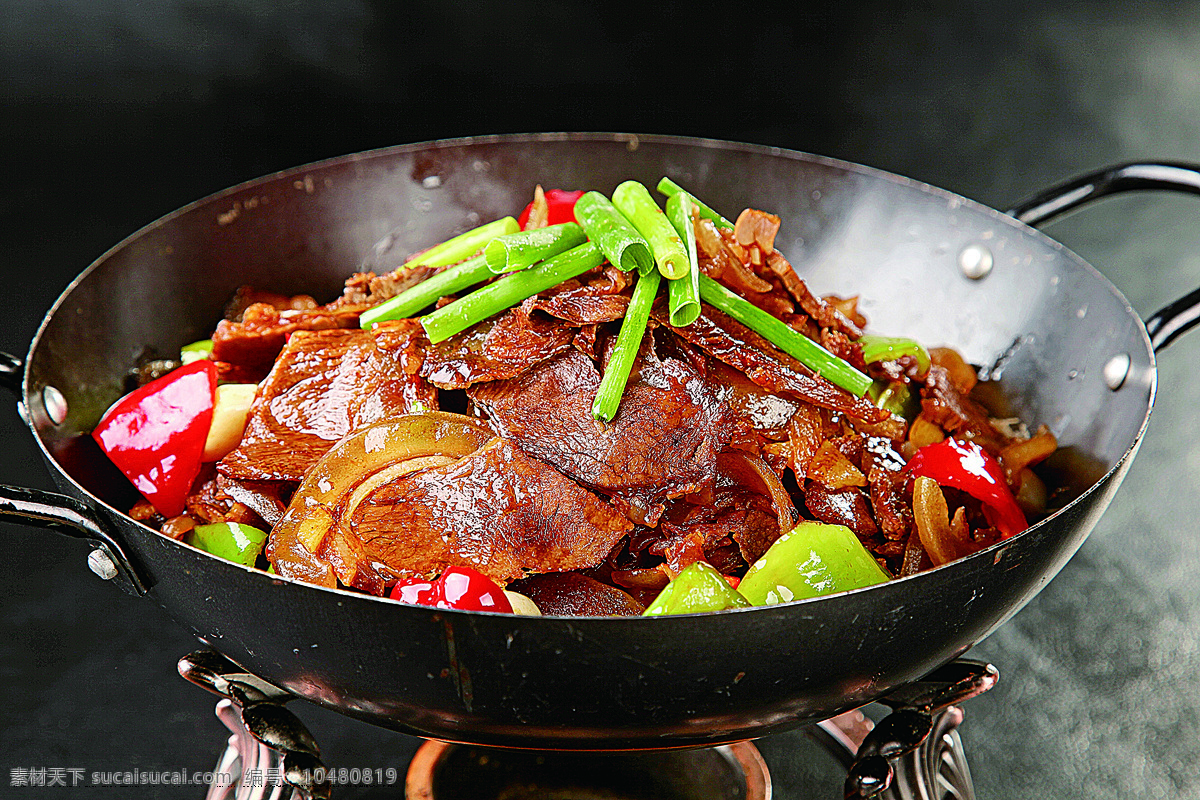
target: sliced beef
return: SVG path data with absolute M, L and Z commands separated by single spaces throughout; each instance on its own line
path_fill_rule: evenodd
M 531 298 L 522 304 L 522 310 L 528 313 L 539 311 L 577 326 L 610 322 L 623 319 L 629 304 L 629 297 L 621 294 L 601 294 L 594 291 L 588 291 L 591 287 L 582 288 L 545 298 L 537 297 Z
M 646 608 L 627 592 L 577 572 L 564 572 L 535 575 L 510 585 L 510 589 L 529 596 L 544 615 L 565 616 L 639 616 Z
M 632 526 L 622 514 L 548 465 L 525 454 L 510 442 L 497 437 L 473 454 L 448 465 L 411 474 L 375 490 L 352 511 L 348 527 L 370 556 L 396 572 L 435 573 L 450 565 L 471 566 L 504 583 L 530 574 L 571 570 L 598 565 Z
M 814 374 L 797 360 L 777 349 L 762 337 L 713 307 L 703 304 L 700 317 L 688 327 L 670 328 L 665 305 L 656 305 L 651 315 L 662 325 L 708 354 L 745 374 L 750 380 L 772 393 L 795 397 L 821 407 L 845 413 L 849 416 L 869 422 L 881 422 L 891 416 L 866 399 L 856 397 L 840 389 L 827 380 Z
M 242 481 L 217 474 L 217 485 L 228 496 L 252 509 L 269 527 L 273 527 L 282 517 L 286 510 L 287 502 L 295 488 L 295 483 L 275 481 Z
M 260 516 L 252 508 L 227 493 L 219 482 L 219 478 L 211 464 L 205 464 L 185 502 L 186 515 L 200 525 L 227 522 L 241 523 L 264 529 L 268 527 Z
M 842 525 L 853 531 L 860 540 L 868 541 L 874 539 L 879 532 L 866 497 L 862 491 L 853 486 L 837 489 L 831 489 L 816 481 L 807 481 L 805 485 L 804 502 L 807 508 L 818 520 L 830 524 Z
M 730 438 L 728 407 L 692 366 L 676 359 L 659 359 L 654 351 L 653 337 L 647 336 L 613 422 L 605 426 L 592 418 L 591 409 L 601 377 L 591 360 L 576 351 L 565 352 L 516 379 L 474 386 L 469 395 L 485 410 L 498 433 L 516 441 L 522 449 L 591 488 L 621 500 L 637 523 L 654 524 L 666 499 L 712 487 L 717 455 Z
M 659 527 L 663 538 L 648 549 L 650 553 L 665 556 L 672 567 L 678 571 L 679 567 L 674 561 L 686 566 L 672 550 L 689 539 L 699 544 L 702 551 L 699 557 L 713 564 L 711 553 L 734 544 L 744 566 L 754 563 L 780 535 L 780 526 L 767 498 L 732 484 L 716 491 L 711 501 L 700 505 L 676 504 Z
M 913 528 L 913 516 L 911 506 L 904 493 L 904 486 L 907 476 L 900 472 L 877 465 L 871 468 L 868 476 L 871 504 L 883 535 L 889 541 L 900 541 L 906 539 Z
M 925 384 L 921 389 L 922 415 L 948 432 L 976 441 L 993 453 L 998 453 L 1007 442 L 991 424 L 986 410 L 957 386 L 946 369 L 939 366 L 931 366 Z
M 408 320 L 381 323 L 371 331 L 352 329 L 294 332 L 253 402 L 241 444 L 217 464 L 221 474 L 241 480 L 297 481 L 339 439 L 359 427 L 419 408 L 436 409 L 436 391 L 418 376 L 423 340 L 418 323 Z
M 786 439 L 786 427 L 801 405 L 799 401 L 767 390 L 752 381 L 743 373 L 723 362 L 706 356 L 709 362 L 706 372 L 706 379 L 729 405 L 733 416 L 740 422 L 739 428 L 746 428 L 773 439 Z
M 226 320 L 237 322 L 242 320 L 244 312 L 252 305 L 262 303 L 269 305 L 280 311 L 295 310 L 310 310 L 318 308 L 318 304 L 314 298 L 305 294 L 290 296 L 266 290 L 259 289 L 249 285 L 244 285 L 239 288 L 226 306 L 224 315 Z
M 267 375 L 291 334 L 297 331 L 307 331 L 358 328 L 358 312 L 353 310 L 310 309 L 281 311 L 272 305 L 260 302 L 252 304 L 243 311 L 240 321 L 221 320 L 213 335 L 213 360 L 228 363 L 242 370 L 245 375 L 261 377 Z
M 363 310 L 383 302 L 415 286 L 440 271 L 441 268 L 405 265 L 383 275 L 377 275 L 373 272 L 355 273 L 346 281 L 342 296 L 329 307 Z
M 570 349 L 577 330 L 562 321 L 525 313 L 520 308 L 510 310 L 492 321 L 478 324 L 440 343 L 428 345 L 420 372 L 421 376 L 441 389 L 464 389 L 476 383 L 514 378 L 555 355 Z
M 835 330 L 853 339 L 859 338 L 862 334 L 861 329 L 843 313 L 837 306 L 814 295 L 789 262 L 779 252 L 770 255 L 765 262 L 766 268 L 780 280 L 805 314 L 812 318 L 819 327 Z

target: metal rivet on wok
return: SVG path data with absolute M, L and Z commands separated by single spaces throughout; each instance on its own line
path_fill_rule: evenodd
M 1120 388 L 1128 376 L 1131 366 L 1130 356 L 1126 353 L 1121 353 L 1111 357 L 1103 367 L 1103 378 L 1109 389 L 1114 391 Z
M 88 567 L 98 576 L 104 580 L 111 580 L 117 576 L 118 570 L 111 556 L 102 548 L 97 548 L 90 553 L 87 559 Z
M 42 389 L 43 405 L 50 420 L 56 425 L 60 425 L 66 421 L 68 413 L 68 405 L 64 396 L 56 387 L 48 385 Z
M 992 254 L 988 248 L 978 244 L 973 244 L 965 247 L 959 252 L 958 263 L 964 275 L 973 280 L 978 280 L 987 276 L 992 269 L 994 262 Z

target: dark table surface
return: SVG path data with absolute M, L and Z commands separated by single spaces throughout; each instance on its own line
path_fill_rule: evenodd
M 448 136 L 527 130 L 615 130 L 699 135 L 757 142 L 836 156 L 908 175 L 1001 208 L 1056 181 L 1111 163 L 1136 159 L 1200 160 L 1200 10 L 1195 3 L 1074 4 L 958 2 L 919 12 L 869 2 L 813 15 L 710 13 L 696 8 L 685 19 L 660 8 L 631 19 L 516 3 L 501 18 L 460 3 L 453 26 L 438 4 L 305 4 L 29 4 L 0 1 L 0 261 L 8 303 L 0 350 L 22 355 L 46 310 L 75 274 L 124 236 L 178 206 L 234 183 L 289 166 L 377 146 Z M 1194 442 L 1200 383 L 1187 377 L 1200 354 L 1200 335 L 1180 341 L 1161 357 L 1159 400 L 1139 456 L 1110 510 L 1077 556 L 1027 608 L 971 653 L 1000 666 L 1000 686 L 967 704 L 963 735 L 980 798 L 1158 798 L 1200 795 L 1200 543 L 1200 450 Z M 7 523 L 0 528 L 0 683 L 0 796 L 198 797 L 200 789 L 27 789 L 10 786 L 13 769 L 50 768 L 101 770 L 210 769 L 225 738 L 210 696 L 176 676 L 176 660 L 197 644 L 153 604 L 126 596 L 87 571 L 87 545 Z M 1047 229 L 1111 277 L 1143 318 L 1200 283 L 1200 205 L 1193 199 L 1157 195 L 1112 199 Z M 403 770 L 419 742 L 301 705 L 329 764 Z M 812 777 L 804 737 L 786 733 L 759 743 L 776 778 L 776 798 L 839 796 L 840 776 Z M 12 403 L 0 419 L 0 482 L 51 489 L 48 475 Z M 359 787 L 339 796 L 399 796 Z

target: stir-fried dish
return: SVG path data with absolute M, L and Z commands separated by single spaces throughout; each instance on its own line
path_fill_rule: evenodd
M 243 286 L 208 340 L 193 344 L 106 412 L 92 436 L 145 498 L 128 513 L 166 535 L 232 561 L 311 583 L 442 607 L 563 615 L 659 615 L 778 603 L 871 585 L 948 563 L 1016 534 L 1046 514 L 1048 489 L 1033 469 L 1057 448 L 1050 431 L 990 416 L 975 370 L 955 350 L 868 331 L 856 297 L 818 296 L 774 243 L 782 220 L 767 211 L 746 209 L 732 222 L 664 177 L 665 211 L 643 185 L 626 181 L 611 194 L 538 189 L 524 212 L 482 226 L 414 255 L 392 273 L 355 273 L 333 303 Z

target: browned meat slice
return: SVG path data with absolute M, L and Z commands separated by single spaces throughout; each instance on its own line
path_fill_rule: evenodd
M 219 383 L 258 383 L 264 376 L 260 369 L 243 366 L 221 361 L 214 361 L 217 372 Z
M 272 481 L 242 481 L 218 474 L 217 479 L 217 486 L 230 497 L 255 511 L 269 527 L 273 527 L 281 518 L 286 510 L 286 500 L 295 489 L 295 483 Z
M 350 328 L 358 327 L 358 312 L 350 310 L 309 309 L 281 311 L 267 303 L 255 303 L 246 308 L 240 321 L 221 320 L 214 333 L 212 358 L 216 361 L 224 361 L 241 368 L 251 375 L 266 376 L 292 332 Z
M 819 520 L 826 523 L 846 526 L 853 531 L 860 540 L 868 541 L 874 539 L 879 531 L 878 527 L 873 517 L 866 497 L 861 490 L 853 486 L 837 489 L 830 489 L 816 481 L 807 481 L 805 487 L 804 503 L 808 510 Z
M 993 453 L 998 453 L 1007 443 L 990 423 L 986 410 L 972 399 L 957 386 L 946 369 L 935 365 L 930 367 L 925 385 L 921 390 L 922 415 L 947 431 L 975 441 Z
M 792 266 L 781 254 L 776 252 L 770 255 L 765 262 L 769 271 L 779 278 L 804 312 L 816 322 L 819 327 L 833 329 L 853 339 L 859 338 L 862 334 L 861 329 L 843 313 L 837 306 L 814 295 Z
M 779 317 L 791 314 L 794 310 L 794 304 L 782 289 L 778 289 L 770 282 L 757 275 L 751 265 L 742 259 L 745 249 L 740 247 L 730 231 L 717 229 L 711 221 L 698 217 L 694 226 L 697 240 L 699 267 L 703 272 L 741 295 L 755 305 Z
M 225 319 L 236 322 L 241 321 L 244 313 L 250 306 L 259 303 L 264 303 L 273 307 L 280 311 L 293 310 L 310 310 L 318 308 L 316 300 L 309 295 L 304 294 L 292 296 L 285 295 L 275 292 L 260 289 L 247 285 L 242 285 L 225 307 Z
M 623 319 L 629 304 L 629 297 L 619 294 L 601 294 L 575 290 L 544 298 L 539 297 L 531 298 L 522 304 L 522 310 L 528 313 L 540 311 L 578 326 L 608 322 Z
M 441 389 L 462 389 L 479 382 L 509 379 L 519 376 L 539 363 L 569 349 L 577 331 L 564 322 L 526 313 L 519 308 L 508 311 L 493 322 L 480 323 L 440 343 L 428 345 L 419 374 Z
M 868 476 L 871 504 L 879 523 L 879 527 L 887 540 L 898 541 L 906 539 L 913 526 L 912 507 L 905 502 L 903 487 L 906 476 L 899 472 L 877 465 L 871 468 Z
M 660 516 L 664 500 L 712 486 L 717 454 L 729 440 L 728 407 L 691 366 L 675 359 L 658 359 L 648 335 L 614 421 L 607 426 L 595 421 L 590 411 L 601 377 L 590 359 L 575 351 L 567 352 L 513 380 L 478 385 L 470 391 L 475 402 L 487 411 L 493 425 L 502 435 L 514 439 L 522 449 L 591 488 L 627 503 L 632 520 L 650 525 Z
M 379 488 L 361 501 L 350 513 L 349 528 L 371 557 L 397 573 L 416 572 L 432 575 L 450 565 L 468 565 L 503 583 L 534 573 L 557 572 L 598 565 L 632 526 L 620 513 L 549 466 L 525 454 L 507 440 L 496 438 L 473 454 L 448 465 L 416 472 Z
M 735 544 L 745 566 L 754 563 L 780 535 L 780 528 L 775 514 L 766 498 L 733 485 L 721 488 L 714 494 L 712 502 L 687 508 L 682 501 L 667 514 L 672 520 L 663 522 L 660 529 L 665 539 L 649 547 L 649 552 L 670 557 L 670 546 L 688 537 L 695 537 L 703 550 L 702 556 L 711 563 L 710 553 L 720 547 Z M 685 514 L 679 514 L 681 508 L 686 510 Z
M 232 522 L 245 524 L 262 529 L 269 527 L 252 507 L 226 492 L 220 482 L 220 478 L 210 465 L 205 464 L 190 494 L 186 499 L 186 515 L 197 524 L 209 524 L 221 522 Z
M 536 575 L 510 585 L 511 589 L 531 597 L 544 615 L 567 616 L 639 616 L 646 608 L 627 592 L 576 572 L 564 572 Z
M 718 310 L 703 303 L 700 318 L 685 328 L 670 327 L 665 306 L 657 304 L 652 314 L 660 324 L 717 359 L 739 370 L 755 383 L 771 392 L 796 397 L 823 408 L 843 412 L 854 418 L 870 422 L 882 422 L 890 416 L 866 399 L 855 397 L 813 373 L 794 358 L 780 351 L 760 336 Z
M 332 308 L 350 308 L 362 310 L 383 302 L 415 286 L 441 270 L 440 268 L 405 265 L 382 275 L 377 275 L 373 272 L 356 273 L 347 280 L 341 298 L 328 306 Z
M 431 410 L 436 409 L 436 391 L 417 376 L 423 340 L 418 324 L 408 319 L 379 324 L 371 332 L 359 329 L 294 332 L 253 402 L 241 444 L 217 464 L 222 474 L 241 480 L 299 480 L 332 444 L 356 428 L 420 407 Z
M 751 430 L 773 439 L 786 439 L 786 427 L 801 404 L 792 398 L 770 392 L 749 379 L 743 373 L 723 362 L 707 356 L 708 364 L 706 374 L 707 380 L 729 405 L 733 416 Z

